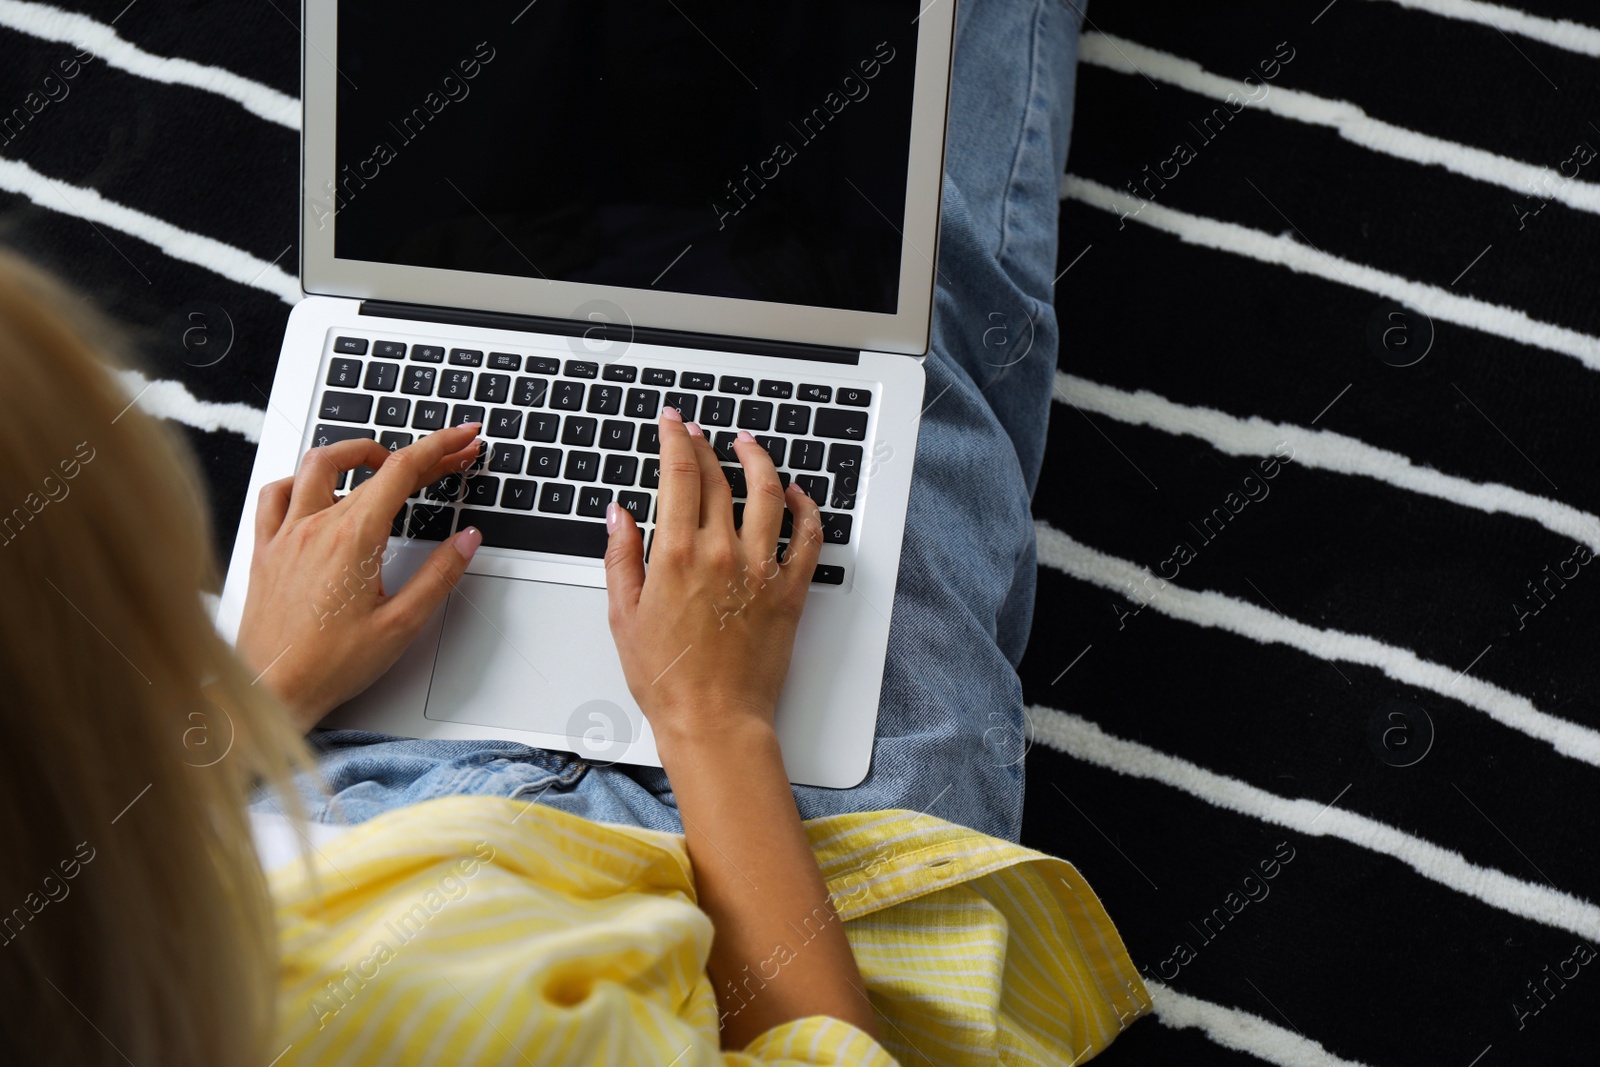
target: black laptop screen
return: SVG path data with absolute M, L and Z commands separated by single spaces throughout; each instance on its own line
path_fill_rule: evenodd
M 915 60 L 916 0 L 861 0 L 758 3 L 709 0 L 517 0 L 504 4 L 340 0 L 338 7 L 337 181 L 307 192 L 311 214 L 334 221 L 337 258 L 885 313 L 897 311 Z

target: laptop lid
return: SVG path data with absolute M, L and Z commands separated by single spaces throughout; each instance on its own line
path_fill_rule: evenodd
M 544 0 L 446 4 L 416 0 L 305 0 L 302 280 L 307 293 L 910 354 L 926 353 L 930 329 L 955 0 L 735 3 L 706 0 Z

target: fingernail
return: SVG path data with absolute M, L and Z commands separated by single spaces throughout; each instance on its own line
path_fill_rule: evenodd
M 470 561 L 482 542 L 482 534 L 476 527 L 469 527 L 456 534 L 453 540 L 453 544 L 456 550 L 466 561 Z
M 737 435 L 737 440 L 741 442 L 750 443 L 754 442 L 754 437 L 748 430 L 740 430 Z
M 692 436 L 702 437 L 704 436 L 702 428 L 695 422 L 689 422 L 684 425 L 686 429 Z
M 662 419 L 674 421 L 682 421 L 681 413 L 675 408 L 670 406 L 663 409 L 661 415 Z
M 607 505 L 605 518 L 605 522 L 608 534 L 615 532 L 620 522 L 620 509 L 617 503 L 612 502 Z
M 471 422 L 467 422 L 460 425 L 463 427 L 468 428 L 480 429 L 484 424 L 480 421 L 475 421 Z

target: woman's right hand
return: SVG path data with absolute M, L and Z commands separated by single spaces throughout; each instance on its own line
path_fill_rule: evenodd
M 741 432 L 735 446 L 749 489 L 741 528 L 734 528 L 731 489 L 712 446 L 699 427 L 668 408 L 659 422 L 661 477 L 658 519 L 646 576 L 641 533 L 629 513 L 614 504 L 607 510 L 610 539 L 605 559 L 611 628 L 628 684 L 664 750 L 677 741 L 752 723 L 769 728 L 788 669 L 796 631 L 823 541 L 819 508 L 797 485 L 783 488 L 770 457 L 748 432 Z M 795 515 L 793 537 L 780 564 L 775 551 L 786 506 Z

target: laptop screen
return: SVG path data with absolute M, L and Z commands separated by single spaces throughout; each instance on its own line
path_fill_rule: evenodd
M 336 258 L 893 314 L 899 293 L 916 48 L 917 0 L 718 2 L 714 0 L 544 0 L 456 4 L 402 0 L 338 0 L 336 180 L 307 191 L 309 209 L 321 222 L 332 216 Z

